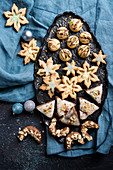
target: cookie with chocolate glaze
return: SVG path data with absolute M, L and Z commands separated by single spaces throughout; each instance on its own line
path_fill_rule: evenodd
M 82 23 L 83 24 L 80 19 L 74 18 L 76 19 L 71 19 L 71 21 L 69 23 L 69 27 L 71 31 L 76 32 L 80 31 L 82 27 Z
M 90 43 L 90 42 L 92 38 L 90 33 L 85 31 L 83 32 L 79 35 L 79 39 L 81 43 L 86 44 Z
M 52 38 L 53 39 L 49 39 L 48 43 L 48 47 L 50 51 L 57 51 L 60 47 L 60 41 L 58 39 Z
M 56 34 L 59 39 L 63 40 L 67 38 L 69 33 L 69 30 L 67 28 L 63 27 L 59 27 L 57 30 Z
M 74 35 L 70 36 L 67 40 L 67 46 L 72 49 L 77 47 L 79 44 L 79 40 L 77 36 Z
M 87 58 L 90 54 L 90 47 L 87 45 L 81 45 L 78 49 L 78 55 L 82 58 Z
M 63 61 L 68 61 L 72 58 L 72 54 L 70 50 L 66 49 L 62 49 L 59 53 L 59 58 Z

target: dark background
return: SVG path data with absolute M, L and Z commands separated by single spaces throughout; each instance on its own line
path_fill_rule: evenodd
M 37 112 L 35 110 L 34 114 L 30 114 L 25 112 L 25 111 L 20 115 L 12 115 L 11 109 L 13 105 L 5 102 L 0 102 L 0 170 L 47 170 L 61 170 L 59 169 L 66 170 L 78 170 L 80 169 L 85 170 L 90 170 L 109 169 L 107 168 L 113 169 L 113 146 L 111 149 L 109 154 L 107 155 L 98 154 L 90 155 L 86 155 L 81 157 L 73 158 L 65 158 L 59 157 L 55 155 L 49 156 L 46 155 L 46 146 L 45 129 L 43 123 L 40 123 L 41 119 L 41 118 Z M 23 128 L 28 125 L 32 125 L 35 126 L 41 131 L 44 131 L 44 133 L 42 132 L 42 141 L 40 145 L 38 145 L 34 139 L 32 137 L 28 136 L 23 142 L 19 142 L 18 138 L 16 137 L 20 129 L 18 128 Z

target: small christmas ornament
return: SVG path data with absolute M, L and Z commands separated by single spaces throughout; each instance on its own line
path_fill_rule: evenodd
M 30 30 L 26 30 L 22 33 L 22 37 L 24 41 L 30 41 L 33 37 L 32 32 Z
M 12 107 L 13 115 L 17 114 L 21 114 L 23 110 L 23 105 L 20 103 L 15 103 Z
M 24 108 L 27 112 L 31 112 L 32 113 L 35 108 L 35 103 L 31 100 L 29 100 L 24 103 Z

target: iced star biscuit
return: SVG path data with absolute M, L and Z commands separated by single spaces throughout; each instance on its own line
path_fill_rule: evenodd
M 86 44 L 90 43 L 90 42 L 92 39 L 91 34 L 88 32 L 85 31 L 83 32 L 79 35 L 79 39 L 81 43 Z
M 106 64 L 106 61 L 104 60 L 107 56 L 108 55 L 104 55 L 103 56 L 102 51 L 101 49 L 98 54 L 94 53 L 93 54 L 94 58 L 95 57 L 92 61 L 93 62 L 97 62 L 98 67 L 99 66 L 101 62 L 102 63 Z
M 68 112 L 69 112 L 71 108 L 75 106 L 75 103 L 73 103 L 69 101 L 60 99 L 59 97 L 56 97 L 57 103 L 57 113 L 58 117 L 60 117 L 64 115 Z
M 78 55 L 82 58 L 87 58 L 90 54 L 90 47 L 87 45 L 81 45 L 78 49 Z
M 78 132 L 72 132 L 68 134 L 66 138 L 66 146 L 68 150 L 71 150 L 71 146 L 74 140 L 78 141 L 79 143 L 84 144 L 84 141 L 80 133 Z
M 49 39 L 48 44 L 48 48 L 52 51 L 57 51 L 60 47 L 60 41 L 58 39 L 52 38 L 53 39 Z
M 63 27 L 59 27 L 57 30 L 56 34 L 59 39 L 63 39 L 62 40 L 67 38 L 68 36 L 69 30 L 67 28 Z
M 37 44 L 37 40 L 33 39 L 28 43 L 21 42 L 23 43 L 21 43 L 23 50 L 21 50 L 18 54 L 18 55 L 23 56 L 25 56 L 24 61 L 24 63 L 25 65 L 29 63 L 31 61 L 29 60 L 35 61 L 38 53 L 39 53 L 39 49 L 41 49 L 37 46 L 36 42 Z
M 76 113 L 75 107 L 73 107 L 61 118 L 60 119 L 61 122 L 68 125 L 79 126 L 80 124 L 80 120 L 79 122 L 77 111 Z
M 68 61 L 72 58 L 72 54 L 70 50 L 66 49 L 62 49 L 59 53 L 59 58 L 63 61 Z
M 63 93 L 61 93 L 62 99 L 68 98 L 66 97 L 70 96 L 72 98 L 76 99 L 76 92 L 78 92 L 82 90 L 82 88 L 78 85 L 77 84 L 77 77 L 73 77 L 70 79 L 66 76 L 62 76 L 62 83 L 64 84 L 60 84 L 55 87 L 61 92 Z
M 71 19 L 71 21 L 69 23 L 69 27 L 71 31 L 76 32 L 80 31 L 82 27 L 82 23 L 83 24 L 80 19 L 78 19 L 74 18 L 76 19 Z
M 49 132 L 54 136 L 61 137 L 65 136 L 69 133 L 70 129 L 69 127 L 66 127 L 62 129 L 56 129 L 56 125 L 57 119 L 55 118 L 54 117 L 51 121 L 49 128 Z
M 95 105 L 95 104 L 90 102 L 87 100 L 83 98 L 79 97 L 79 107 L 80 119 L 84 120 L 85 119 L 90 115 L 92 115 L 95 111 L 99 109 L 99 107 Z
M 84 122 L 81 126 L 81 132 L 84 140 L 85 138 L 89 141 L 91 141 L 93 139 L 92 136 L 90 136 L 87 132 L 89 128 L 94 128 L 99 129 L 99 125 L 92 121 L 88 121 Z
M 56 86 L 60 84 L 61 80 L 62 79 L 57 79 L 57 76 L 56 73 L 53 74 L 50 76 L 43 77 L 43 82 L 46 84 L 43 84 L 38 88 L 45 91 L 46 89 L 48 92 L 48 96 L 49 94 L 50 98 L 52 98 L 54 94 Z
M 15 30 L 18 32 L 20 30 L 21 26 L 21 23 L 23 25 L 29 23 L 25 16 L 26 12 L 26 8 L 21 8 L 19 11 L 18 8 L 14 3 L 11 9 L 11 13 L 10 11 L 4 12 L 5 17 L 8 18 L 7 22 L 5 26 L 10 26 L 14 25 Z
M 24 141 L 23 140 L 28 134 L 31 135 L 39 144 L 41 141 L 41 134 L 39 130 L 37 128 L 33 126 L 28 126 L 26 127 L 22 130 L 17 133 L 20 134 L 16 137 L 18 137 L 20 141 Z
M 77 47 L 79 44 L 79 40 L 77 36 L 74 35 L 70 36 L 67 40 L 67 46 L 72 49 Z
M 47 61 L 46 64 L 44 61 L 40 60 L 39 59 L 39 64 L 41 68 L 42 66 L 42 69 L 39 69 L 37 73 L 37 75 L 43 76 L 43 75 L 47 76 L 55 73 L 58 78 L 59 76 L 59 74 L 55 71 L 58 70 L 60 68 L 61 64 L 53 64 L 53 61 L 51 56 Z
M 100 104 L 101 104 L 102 90 L 103 84 L 101 84 L 93 88 L 89 89 L 86 90 L 87 93 L 95 100 Z
M 98 69 L 98 66 L 91 66 L 90 68 L 90 66 L 87 62 L 86 60 L 83 65 L 83 68 L 79 67 L 78 68 L 76 72 L 80 75 L 77 77 L 79 83 L 82 83 L 80 82 L 84 81 L 84 85 L 88 88 L 90 87 L 91 83 L 91 82 L 95 82 L 99 81 L 99 78 L 93 73 L 96 73 Z
M 70 75 L 72 73 L 73 76 L 75 76 L 75 70 L 77 70 L 79 68 L 74 65 L 76 64 L 73 59 L 71 63 L 67 62 L 66 63 L 67 67 L 64 67 L 63 70 L 67 71 L 66 76 Z
M 35 108 L 42 113 L 44 115 L 49 118 L 52 118 L 54 113 L 55 105 L 55 100 L 52 100 L 52 101 L 45 103 L 41 105 L 39 105 Z

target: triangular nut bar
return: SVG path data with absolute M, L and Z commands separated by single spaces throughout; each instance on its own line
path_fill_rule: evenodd
M 80 124 L 80 123 L 77 112 L 76 113 L 75 107 L 72 107 L 69 112 L 60 119 L 61 122 L 68 125 L 79 126 Z
M 103 84 L 101 84 L 93 88 L 89 89 L 86 90 L 87 93 L 95 100 L 100 104 L 101 104 L 102 90 Z
M 57 113 L 58 117 L 60 117 L 66 114 L 71 108 L 75 106 L 75 103 L 73 103 L 69 101 L 60 99 L 59 97 L 56 97 L 57 103 Z
M 51 118 L 53 117 L 55 106 L 55 100 L 52 100 L 52 101 L 45 103 L 36 107 L 36 109 L 46 116 L 46 117 Z
M 80 119 L 84 120 L 85 119 L 90 115 L 94 113 L 95 111 L 99 109 L 99 107 L 92 103 L 87 100 L 80 97 L 79 98 L 79 109 Z

